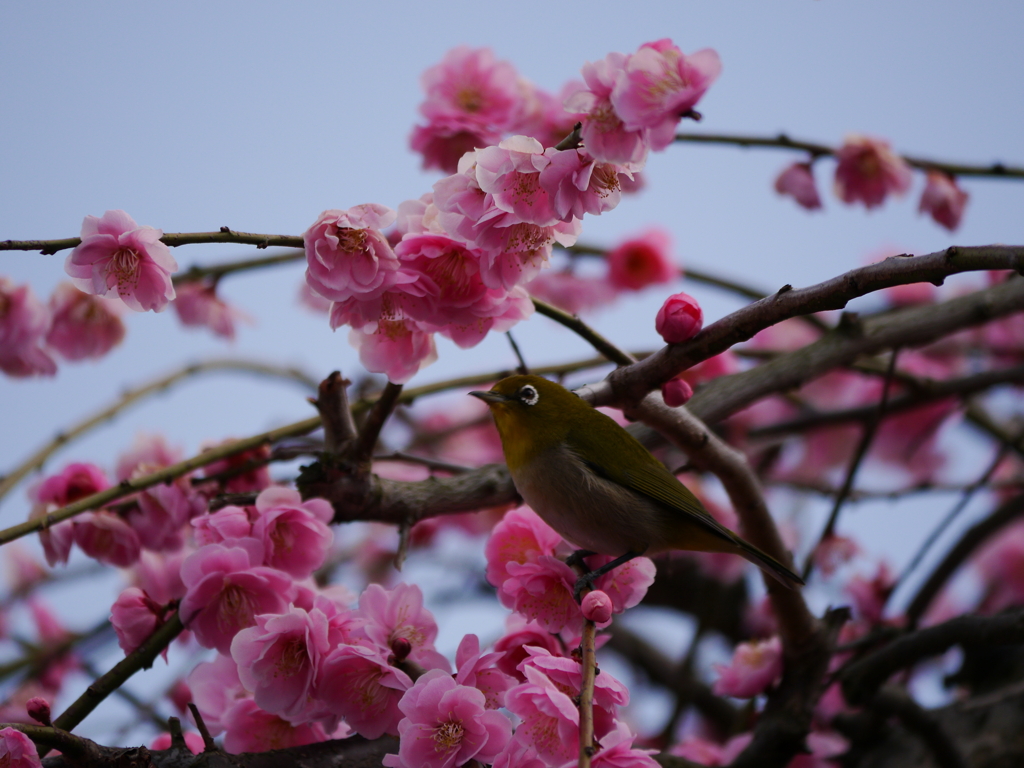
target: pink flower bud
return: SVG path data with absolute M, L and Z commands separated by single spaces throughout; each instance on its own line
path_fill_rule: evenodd
M 39 697 L 32 697 L 26 704 L 26 711 L 31 718 L 45 726 L 51 726 L 51 710 L 49 702 L 45 698 Z
M 581 609 L 583 614 L 586 619 L 597 624 L 602 624 L 607 622 L 611 619 L 612 613 L 612 603 L 610 597 L 604 592 L 597 589 L 586 594 L 581 603 Z
M 656 329 L 666 343 L 682 343 L 694 337 L 701 329 L 703 322 L 703 313 L 697 301 L 686 293 L 679 293 L 671 296 L 666 300 L 656 316 Z
M 391 649 L 395 658 L 395 664 L 403 661 L 408 657 L 412 650 L 412 646 L 409 640 L 403 637 L 395 637 L 391 643 Z
M 683 379 L 676 378 L 669 381 L 662 385 L 662 394 L 665 404 L 671 407 L 678 407 L 684 405 L 693 395 L 693 390 L 690 384 Z

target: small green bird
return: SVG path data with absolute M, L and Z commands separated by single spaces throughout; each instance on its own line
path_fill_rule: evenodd
M 583 551 L 582 556 L 596 553 L 615 556 L 616 560 L 582 578 L 576 587 L 577 595 L 599 575 L 637 556 L 676 550 L 734 553 L 745 558 L 788 587 L 805 582 L 788 568 L 717 522 L 695 496 L 630 434 L 611 419 L 562 386 L 536 375 L 515 375 L 499 381 L 491 390 L 468 393 L 488 403 L 497 427 L 510 473 L 520 495 L 554 530 Z

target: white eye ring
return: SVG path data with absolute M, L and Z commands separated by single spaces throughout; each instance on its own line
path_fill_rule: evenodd
M 517 396 L 520 401 L 527 405 L 531 406 L 536 405 L 539 400 L 539 394 L 536 389 L 536 388 L 531 385 L 525 385 L 518 391 Z

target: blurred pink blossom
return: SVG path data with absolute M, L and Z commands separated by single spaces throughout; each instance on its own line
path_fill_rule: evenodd
M 172 465 L 180 461 L 183 455 L 181 448 L 169 446 L 163 435 L 139 432 L 136 436 L 130 448 L 119 456 L 115 469 L 115 477 L 119 480 L 130 479 L 134 476 Z
M 703 323 L 703 313 L 701 307 L 694 298 L 685 293 L 677 293 L 667 298 L 656 315 L 656 330 L 665 342 L 672 344 L 682 343 L 694 337 L 701 330 Z
M 97 296 L 119 296 L 128 307 L 136 311 L 162 311 L 176 296 L 170 275 L 179 269 L 169 249 L 160 239 L 163 235 L 163 231 L 147 226 L 140 226 L 122 210 L 106 211 L 101 218 L 87 216 L 83 223 L 80 243 L 66 259 L 65 270 L 79 289 Z
M 464 154 L 478 148 L 492 145 L 501 141 L 501 133 L 484 128 L 468 128 L 463 121 L 438 119 L 425 126 L 415 125 L 409 139 L 411 149 L 423 156 L 422 167 L 427 170 L 435 168 L 445 173 L 454 173 L 457 169 L 459 160 Z
M 673 142 L 676 127 L 681 117 L 692 109 L 721 72 L 721 64 L 718 54 L 712 49 L 704 49 L 687 56 L 667 38 L 641 45 L 637 52 L 628 57 L 623 70 L 617 77 L 610 99 L 615 111 L 621 118 L 627 130 L 648 129 L 648 139 L 652 150 L 661 150 Z
M 40 480 L 29 487 L 28 495 L 33 504 L 30 519 L 38 518 L 54 510 L 106 489 L 111 485 L 102 469 L 92 464 L 84 463 L 73 463 L 68 465 L 59 473 Z M 40 540 L 48 563 L 51 567 L 59 563 L 66 563 L 74 537 L 73 522 L 68 520 L 46 528 L 40 532 Z
M 887 141 L 859 135 L 851 135 L 846 138 L 845 142 L 836 152 L 835 190 L 838 197 L 847 203 L 861 202 L 869 209 L 879 206 L 889 194 L 901 195 L 907 192 L 911 184 L 911 170 L 904 160 L 892 151 Z
M 503 705 L 505 691 L 517 684 L 515 678 L 501 671 L 496 665 L 505 655 L 499 651 L 481 653 L 478 637 L 474 634 L 467 634 L 459 644 L 456 654 L 456 672 L 455 679 L 459 684 L 476 688 L 484 694 L 486 709 L 497 709 Z
M 155 602 L 143 590 L 136 587 L 129 587 L 121 592 L 111 608 L 110 621 L 117 636 L 119 645 L 126 655 L 137 649 L 164 621 L 168 606 Z M 164 648 L 164 657 L 166 662 L 166 648 Z
M 252 535 L 252 525 L 249 514 L 246 509 L 232 505 L 228 505 L 212 513 L 191 519 L 196 544 L 202 546 L 227 540 L 248 537 Z
M 297 490 L 272 485 L 258 495 L 255 504 L 258 516 L 252 526 L 252 536 L 264 542 L 265 564 L 289 574 L 294 578 L 301 579 L 308 576 L 322 564 L 333 541 L 333 532 L 327 525 L 333 517 L 334 511 L 330 503 L 323 499 L 316 498 L 304 501 Z
M 49 300 L 49 307 L 52 314 L 52 324 L 46 336 L 46 343 L 66 359 L 74 361 L 91 358 L 96 359 L 105 355 L 123 340 L 126 330 L 120 315 L 119 305 L 113 301 L 82 292 L 69 283 L 63 282 L 56 287 Z
M 532 744 L 543 759 L 550 765 L 558 765 L 577 758 L 579 737 L 579 712 L 569 695 L 559 690 L 549 683 L 543 684 L 528 682 L 515 687 L 506 693 L 505 705 L 508 710 L 523 720 L 517 728 L 517 736 Z
M 986 612 L 998 612 L 1008 607 L 1024 603 L 1024 522 L 1017 522 L 1004 528 L 998 535 L 984 545 L 973 558 L 973 566 L 981 576 L 985 591 L 981 608 Z
M 543 521 L 538 514 L 528 507 L 522 506 L 507 513 L 500 523 L 496 525 L 484 548 L 487 561 L 486 577 L 489 583 L 499 588 L 499 597 L 505 607 L 511 607 L 501 593 L 500 586 L 509 576 L 508 565 L 513 562 L 518 563 L 532 562 L 544 555 L 552 555 L 562 541 L 561 536 Z
M 650 285 L 670 282 L 680 277 L 680 269 L 674 262 L 670 254 L 671 246 L 671 237 L 664 229 L 652 228 L 640 236 L 624 241 L 615 248 L 608 252 L 609 280 L 619 290 L 639 290 Z
M 636 737 L 624 723 L 617 723 L 617 727 L 602 737 L 599 750 L 591 760 L 591 768 L 659 768 L 660 763 L 652 757 L 658 750 L 652 749 L 639 749 L 632 746 Z
M 51 313 L 35 295 L 29 285 L 16 286 L 9 278 L 0 276 L 0 370 L 12 376 L 23 377 L 38 375 L 55 375 L 57 366 L 41 346 L 51 325 Z
M 215 284 L 192 280 L 178 285 L 176 297 L 172 305 L 183 325 L 191 327 L 206 327 L 216 335 L 231 340 L 235 339 L 235 324 L 239 321 L 253 323 L 252 319 L 240 310 L 230 305 L 218 297 Z
M 611 303 L 616 295 L 615 289 L 605 277 L 582 277 L 568 271 L 543 271 L 525 286 L 531 295 L 574 315 L 595 310 Z
M 139 558 L 141 551 L 141 545 L 138 534 L 124 519 L 109 511 L 102 510 L 95 512 L 88 512 L 74 518 L 72 522 L 75 543 L 87 555 L 103 563 L 125 568 L 134 564 Z
M 355 732 L 368 739 L 375 739 L 386 733 L 396 735 L 402 714 L 397 705 L 403 695 L 413 684 L 411 678 L 402 670 L 389 665 L 378 649 L 355 645 L 341 645 L 330 651 L 321 664 L 317 685 L 321 702 L 326 710 L 342 718 Z
M 876 624 L 882 621 L 884 609 L 889 596 L 895 586 L 895 579 L 886 563 L 881 561 L 874 575 L 870 579 L 859 575 L 850 579 L 845 586 L 845 590 L 852 599 L 857 616 L 871 624 Z
M 938 223 L 950 231 L 956 230 L 960 223 L 969 195 L 957 185 L 955 180 L 944 172 L 936 170 L 931 170 L 927 172 L 926 185 L 920 201 L 919 208 L 919 213 L 927 213 Z
M 41 768 L 41 762 L 34 742 L 27 736 L 15 728 L 7 727 L 0 730 L 0 764 L 7 768 Z
M 222 722 L 225 732 L 223 749 L 232 754 L 240 754 L 244 752 L 262 752 L 317 743 L 328 739 L 329 735 L 319 723 L 292 724 L 280 717 L 264 711 L 251 699 L 240 699 L 223 716 Z
M 237 664 L 229 655 L 218 654 L 213 660 L 199 663 L 188 676 L 186 681 L 191 693 L 191 699 L 199 711 L 211 734 L 215 736 L 223 732 L 224 726 L 221 719 L 236 702 L 249 697 L 239 679 Z
M 753 733 L 744 733 L 733 737 L 723 745 L 712 742 L 697 736 L 691 736 L 684 739 L 669 750 L 670 754 L 679 756 L 706 766 L 723 766 L 731 764 L 736 757 L 742 752 L 753 738 Z
M 497 662 L 497 668 L 520 682 L 525 682 L 525 677 L 517 667 L 530 655 L 528 648 L 532 645 L 547 651 L 553 656 L 566 656 L 566 650 L 558 636 L 547 632 L 537 621 L 527 621 L 521 614 L 511 613 L 507 620 L 506 634 L 495 643 L 495 651 L 504 654 Z
M 663 384 L 661 388 L 662 397 L 666 405 L 670 407 L 678 407 L 683 405 L 691 399 L 694 393 L 692 387 L 685 379 L 675 378 Z
M 848 562 L 861 551 L 857 543 L 851 538 L 842 536 L 833 533 L 826 537 L 817 545 L 813 556 L 814 564 L 824 576 L 830 576 L 842 565 Z
M 49 701 L 42 697 L 33 697 L 26 702 L 26 712 L 30 718 L 45 726 L 51 726 L 51 707 Z
M 400 744 L 398 753 L 384 756 L 383 765 L 392 768 L 446 768 L 460 766 L 473 759 L 490 764 L 511 738 L 512 724 L 504 714 L 485 708 L 484 694 L 475 688 L 460 685 L 442 670 L 431 670 L 420 677 L 401 699 L 399 707 L 405 716 L 399 723 Z
M 184 739 L 186 747 L 195 755 L 203 753 L 205 749 L 205 745 L 202 737 L 199 733 L 192 731 L 184 731 L 182 735 Z M 150 751 L 162 751 L 170 748 L 172 743 L 171 735 L 168 731 L 155 737 L 149 746 Z
M 212 477 L 223 473 L 232 475 L 217 482 L 226 494 L 236 493 L 260 492 L 271 484 L 270 474 L 266 464 L 270 456 L 270 449 L 268 445 L 262 445 L 207 464 L 204 470 L 204 477 Z M 206 451 L 225 443 L 208 442 L 202 445 L 201 450 Z M 210 485 L 202 486 L 209 490 Z
M 808 210 L 814 210 L 822 208 L 821 200 L 815 182 L 812 171 L 811 164 L 806 162 L 796 162 L 786 167 L 776 179 L 774 185 L 775 191 L 781 195 L 790 195 L 802 207 Z
M 715 665 L 720 677 L 712 688 L 716 695 L 749 698 L 758 695 L 777 682 L 782 673 L 782 650 L 780 637 L 774 636 L 767 640 L 748 642 L 737 645 L 730 665 Z

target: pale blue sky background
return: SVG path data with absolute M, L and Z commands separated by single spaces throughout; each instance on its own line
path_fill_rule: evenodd
M 135 3 L 8 2 L 0 3 L 0 240 L 77 236 L 84 216 L 122 207 L 139 222 L 171 232 L 231 229 L 300 235 L 322 210 L 373 201 L 393 207 L 428 190 L 438 176 L 422 172 L 407 143 L 421 97 L 418 76 L 454 45 L 488 46 L 540 86 L 555 91 L 587 61 L 669 36 L 687 52 L 713 46 L 722 57 L 724 73 L 699 106 L 706 120 L 691 131 L 775 134 L 836 144 L 850 131 L 888 137 L 898 151 L 956 161 L 1024 163 L 1023 5 L 1016 0 L 978 3 L 808 0 L 687 2 L 335 3 L 208 2 Z M 831 161 L 816 168 L 827 210 L 811 215 L 770 190 L 775 174 L 797 155 L 775 151 L 678 145 L 649 159 L 647 190 L 604 217 L 586 219 L 582 241 L 607 244 L 656 223 L 672 231 L 679 261 L 768 288 L 814 283 L 858 265 L 881 247 L 926 253 L 953 244 L 1024 243 L 1024 184 L 994 180 L 965 180 L 972 198 L 961 230 L 952 236 L 915 210 L 924 179 L 917 174 L 911 194 L 871 213 L 842 205 L 831 195 Z M 258 319 L 230 346 L 205 333 L 179 329 L 174 312 L 131 316 L 127 341 L 100 363 L 63 365 L 54 380 L 0 381 L 0 473 L 67 424 L 105 404 L 121 390 L 192 360 L 226 354 L 299 365 L 319 377 L 336 368 L 355 373 L 358 359 L 344 336 L 295 305 L 303 268 L 298 265 L 225 279 L 222 294 Z M 139 430 L 162 431 L 191 455 L 204 440 L 246 435 L 312 415 L 301 391 L 293 386 L 221 374 L 196 381 L 131 411 L 58 456 L 49 468 L 84 458 L 108 467 Z M 655 346 L 654 313 L 669 289 L 653 289 L 593 318 L 596 326 L 620 345 Z M 442 342 L 440 362 L 417 375 L 412 384 L 513 364 L 506 342 L 499 336 L 466 353 Z M 539 317 L 515 330 L 516 338 L 533 365 L 591 353 L 574 337 Z M 936 516 L 934 504 L 897 520 L 882 507 L 847 516 L 853 530 L 871 531 L 896 559 L 906 535 Z M 64 254 L 0 253 L 0 272 L 46 296 L 63 277 Z M 186 247 L 173 252 L 181 266 L 259 255 L 252 247 Z M 734 299 L 698 286 L 684 285 L 703 301 L 709 321 L 739 306 Z M 28 510 L 23 489 L 0 502 L 0 527 L 21 521 Z

